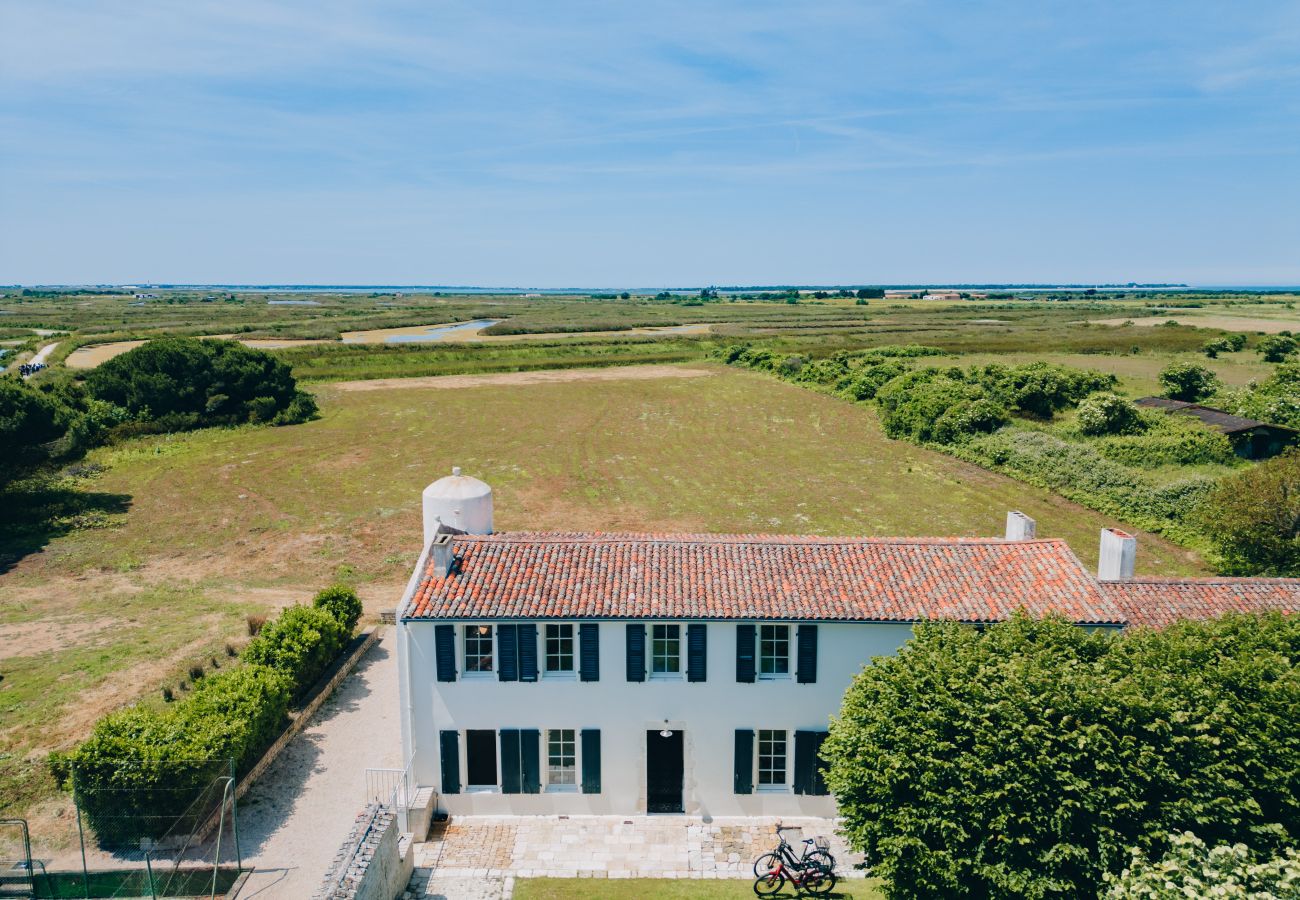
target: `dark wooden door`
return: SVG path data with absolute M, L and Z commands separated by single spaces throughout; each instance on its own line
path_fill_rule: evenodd
M 647 731 L 647 813 L 680 813 L 684 811 L 683 803 L 684 747 L 682 730 L 674 730 L 666 738 L 659 730 Z

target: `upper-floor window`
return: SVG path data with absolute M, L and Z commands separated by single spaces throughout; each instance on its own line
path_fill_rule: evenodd
M 544 633 L 545 641 L 545 672 L 549 674 L 573 674 L 575 667 L 574 638 L 574 626 L 570 624 L 546 624 Z
M 464 670 L 466 674 L 481 673 L 490 673 L 494 671 L 493 638 L 493 628 L 489 625 L 469 625 L 464 627 Z
M 681 674 L 681 651 L 680 626 L 675 624 L 653 624 L 652 629 L 651 654 L 651 674 L 661 676 Z
M 577 784 L 576 732 L 572 729 L 553 729 L 547 731 L 547 789 L 563 790 L 575 788 Z
M 790 672 L 789 657 L 789 625 L 761 624 L 759 631 L 759 676 L 765 679 L 776 679 L 788 677 Z
M 784 787 L 787 782 L 787 733 L 783 730 L 758 730 L 758 782 L 760 787 Z

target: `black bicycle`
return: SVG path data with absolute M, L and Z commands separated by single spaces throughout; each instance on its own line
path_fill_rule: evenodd
M 779 893 L 787 881 L 812 894 L 824 894 L 833 890 L 838 879 L 834 872 L 835 861 L 824 839 L 805 839 L 802 854 L 796 858 L 793 848 L 780 833 L 778 826 L 779 845 L 776 850 L 762 855 L 754 862 L 755 883 L 754 890 L 759 897 Z

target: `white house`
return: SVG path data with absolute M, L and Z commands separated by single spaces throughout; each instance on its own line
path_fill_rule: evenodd
M 492 533 L 492 490 L 457 470 L 424 491 L 425 546 L 398 611 L 398 646 L 403 750 L 418 785 L 438 790 L 440 808 L 454 814 L 557 814 L 834 815 L 817 762 L 820 743 L 853 675 L 875 656 L 891 654 L 909 638 L 917 621 L 944 618 L 979 624 L 1003 620 L 1020 608 L 1034 615 L 1060 614 L 1083 626 L 1115 628 L 1238 609 L 1300 609 L 1300 580 L 1133 580 L 1134 538 L 1114 530 L 1103 531 L 1101 573 L 1091 575 L 1063 541 L 1036 539 L 1032 519 L 1011 513 L 1006 538 L 834 538 L 795 536 L 560 533 Z

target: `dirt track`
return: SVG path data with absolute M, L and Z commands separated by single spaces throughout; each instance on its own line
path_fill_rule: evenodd
M 523 385 L 545 383 L 585 381 L 610 381 L 705 377 L 715 374 L 707 369 L 696 369 L 667 365 L 643 365 L 600 368 L 563 369 L 485 374 L 376 379 L 329 383 L 330 387 L 345 391 L 372 391 L 402 388 L 422 388 L 451 389 L 498 385 Z

